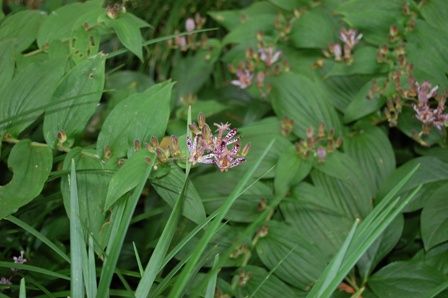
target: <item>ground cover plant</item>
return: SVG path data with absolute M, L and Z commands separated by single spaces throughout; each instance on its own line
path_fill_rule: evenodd
M 448 96 L 448 5 L 445 0 L 375 0 L 156 1 L 62 1 L 3 1 L 0 23 L 0 297 L 448 297 L 448 165 L 446 100 Z

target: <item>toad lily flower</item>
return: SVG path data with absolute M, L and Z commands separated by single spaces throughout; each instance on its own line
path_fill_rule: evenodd
M 273 47 L 270 47 L 266 48 L 260 48 L 258 51 L 260 60 L 262 60 L 268 67 L 272 65 L 278 61 L 281 55 L 281 51 L 277 50 L 273 50 L 275 49 Z
M 342 29 L 339 36 L 341 41 L 344 43 L 344 59 L 348 61 L 352 60 L 351 59 L 351 56 L 352 50 L 355 46 L 361 39 L 363 36 L 362 34 L 358 34 L 357 30 L 352 29 L 346 30 L 347 29 Z
M 427 80 L 421 84 L 416 83 L 417 91 L 418 103 L 412 106 L 416 112 L 416 117 L 423 125 L 427 127 L 434 126 L 440 130 L 448 121 L 448 114 L 444 114 L 445 107 L 445 103 L 446 99 L 442 98 L 438 99 L 438 103 L 436 108 L 432 108 L 429 103 L 430 99 L 435 97 L 437 92 L 438 86 L 433 87 Z
M 231 128 L 229 123 L 214 124 L 217 128 L 216 135 L 212 135 L 210 128 L 205 122 L 205 117 L 200 114 L 198 124 L 197 126 L 194 122 L 191 126 L 194 137 L 192 138 L 187 137 L 187 146 L 189 153 L 189 160 L 193 165 L 197 163 L 208 164 L 214 164 L 219 168 L 221 172 L 227 171 L 231 168 L 235 167 L 243 163 L 250 147 L 247 144 L 240 153 L 240 143 L 236 128 Z
M 232 80 L 231 83 L 232 84 L 241 88 L 241 89 L 245 89 L 251 85 L 252 84 L 253 76 L 253 75 L 249 70 L 245 69 L 238 69 L 236 75 L 237 73 L 238 80 Z

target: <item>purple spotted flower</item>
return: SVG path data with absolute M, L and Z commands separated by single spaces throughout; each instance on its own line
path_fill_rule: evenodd
M 245 89 L 251 85 L 252 84 L 253 76 L 253 75 L 249 70 L 245 69 L 238 69 L 236 74 L 238 79 L 236 80 L 232 80 L 231 83 L 232 84 L 241 88 L 241 89 Z
M 363 35 L 358 33 L 356 30 L 352 29 L 342 29 L 339 36 L 341 40 L 344 44 L 344 46 L 350 48 L 348 49 L 353 49 L 356 44 L 362 39 Z
M 446 98 L 441 98 L 437 100 L 437 107 L 433 109 L 430 105 L 430 99 L 435 97 L 438 89 L 438 86 L 433 87 L 428 81 L 424 81 L 421 85 L 416 82 L 418 102 L 413 107 L 416 113 L 416 118 L 424 125 L 429 127 L 434 125 L 437 129 L 441 129 L 448 121 L 448 114 L 444 114 Z
M 277 50 L 276 51 L 273 47 L 269 47 L 267 48 L 260 48 L 258 51 L 259 57 L 268 67 L 272 65 L 277 62 L 280 58 L 281 54 L 281 51 Z
M 198 163 L 207 164 L 214 164 L 219 168 L 221 172 L 227 171 L 231 168 L 238 166 L 244 162 L 249 149 L 247 144 L 240 153 L 240 142 L 236 128 L 231 128 L 229 123 L 214 124 L 217 128 L 215 136 L 212 134 L 210 128 L 205 122 L 203 115 L 199 115 L 199 125 L 193 124 L 190 127 L 194 135 L 192 138 L 187 137 L 187 146 L 189 153 L 189 160 L 193 165 Z

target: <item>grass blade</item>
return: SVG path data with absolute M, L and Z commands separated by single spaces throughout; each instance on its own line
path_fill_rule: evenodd
M 139 184 L 134 190 L 131 196 L 125 200 L 119 201 L 114 209 L 114 218 L 112 226 L 111 233 L 106 250 L 106 257 L 103 266 L 97 293 L 97 297 L 103 297 L 105 298 L 109 296 L 109 289 L 115 269 L 117 263 L 127 230 L 129 226 L 138 201 L 148 178 L 154 165 L 156 159 L 153 156 L 151 163 L 148 167 L 145 174 Z
M 97 290 L 96 271 L 95 259 L 94 244 L 92 235 L 89 235 L 88 252 L 88 277 L 86 281 L 86 285 L 87 297 L 90 298 L 95 298 Z
M 219 269 L 217 266 L 219 261 L 219 255 L 218 253 L 215 257 L 215 258 L 212 269 L 211 269 L 213 272 L 211 276 L 207 285 L 205 296 L 205 298 L 213 298 L 215 295 L 216 288 L 217 278 L 218 275 L 220 270 Z
M 170 293 L 168 297 L 180 297 L 182 294 L 188 282 L 194 273 L 197 264 L 207 245 L 219 227 L 223 219 L 233 204 L 254 174 L 261 162 L 273 146 L 275 140 L 272 140 L 263 153 L 258 159 L 251 169 L 245 173 L 243 177 L 221 207 L 219 208 L 219 212 L 215 219 L 211 223 L 198 243 L 190 259 L 181 273 Z
M 374 209 L 359 226 L 352 237 L 348 250 L 346 246 L 348 238 L 347 238 L 338 254 L 336 255 L 324 271 L 315 285 L 307 296 L 311 298 L 321 298 L 330 297 L 345 277 L 369 248 L 378 238 L 395 218 L 415 196 L 420 190 L 422 186 L 417 187 L 407 198 L 402 201 L 398 198 L 393 198 L 410 179 L 417 170 L 419 166 L 418 164 L 414 169 L 399 182 Z M 345 256 L 341 264 L 341 256 L 345 250 Z
M 25 279 L 23 278 L 22 277 L 20 281 L 19 298 L 26 298 L 26 290 Z
M 86 263 L 83 257 L 83 249 L 85 253 L 85 246 L 82 229 L 79 216 L 78 191 L 77 188 L 77 180 L 74 160 L 71 161 L 71 171 L 69 179 L 70 191 L 70 245 L 71 267 L 71 297 L 76 298 L 80 298 L 84 297 L 83 270 L 83 264 Z
M 137 287 L 135 295 L 138 298 L 146 298 L 149 294 L 155 279 L 164 264 L 164 260 L 177 227 L 177 224 L 181 215 L 185 197 L 185 193 L 189 182 L 188 177 L 191 167 L 191 166 L 187 159 L 186 166 L 186 172 L 181 191 L 179 194 L 172 211 L 165 226 L 147 265 Z M 192 136 L 189 127 L 191 123 L 191 107 L 190 105 L 188 110 L 187 131 L 187 136 Z
M 70 281 L 70 277 L 66 275 L 55 272 L 42 268 L 30 265 L 14 263 L 15 262 L 10 262 L 0 261 L 0 268 L 9 268 L 7 269 L 14 268 L 20 270 L 33 272 L 52 277 L 65 280 Z
M 137 264 L 139 269 L 140 277 L 142 276 L 144 271 L 139 254 L 136 246 L 134 241 L 132 242 L 133 246 L 134 252 L 136 258 Z
M 14 224 L 18 226 L 32 235 L 46 245 L 58 255 L 62 258 L 69 263 L 70 263 L 70 259 L 66 253 L 64 252 L 55 244 L 44 235 L 28 224 L 21 220 L 11 215 L 5 218 L 5 219 Z

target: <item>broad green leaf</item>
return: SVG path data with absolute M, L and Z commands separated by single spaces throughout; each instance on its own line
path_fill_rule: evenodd
M 348 155 L 337 152 L 332 152 L 324 163 L 316 166 L 316 170 L 311 172 L 311 177 L 313 182 L 316 187 L 323 189 L 324 193 L 332 199 L 338 207 L 339 213 L 344 214 L 352 219 L 351 223 L 357 218 L 364 218 L 372 210 L 372 203 L 373 191 L 365 186 L 367 177 L 358 164 Z
M 0 60 L 0 69 L 2 70 L 0 73 L 0 93 L 4 90 L 10 82 L 12 78 L 14 73 L 15 63 L 15 49 L 14 44 L 11 39 L 6 39 L 1 41 L 0 42 L 0 57 L 2 57 Z
M 148 166 L 149 166 L 148 159 L 152 155 L 149 151 L 145 150 L 140 150 L 132 155 L 114 174 L 111 179 L 109 185 L 107 192 L 107 195 L 105 203 L 105 209 L 109 209 L 112 205 L 126 193 L 132 190 L 137 186 L 139 182 L 139 178 L 145 173 Z
M 448 30 L 447 26 L 448 12 L 448 7 L 444 0 L 430 0 L 432 1 L 423 2 L 421 5 L 420 11 L 425 20 L 432 26 L 436 28 L 444 29 L 446 31 Z
M 373 75 L 385 73 L 388 71 L 387 67 L 383 64 L 378 63 L 376 59 L 377 53 L 377 49 L 373 47 L 369 46 L 357 46 L 353 51 L 353 62 L 349 64 L 339 61 L 335 61 L 327 60 L 324 65 L 324 73 L 325 77 L 347 75 Z
M 322 252 L 321 258 L 329 259 L 331 255 L 335 254 L 337 250 L 342 244 L 354 221 L 351 215 L 341 211 L 341 208 L 336 201 L 326 194 L 322 188 L 318 188 L 308 183 L 301 183 L 294 189 L 292 194 L 283 201 L 280 205 L 281 210 L 287 223 L 294 227 L 294 229 L 304 237 L 313 243 L 319 244 L 319 248 Z
M 255 266 L 250 265 L 241 268 L 235 273 L 241 276 L 248 277 L 248 280 L 238 284 L 237 291 L 237 297 L 246 297 L 269 298 L 275 297 L 279 295 L 285 298 L 297 298 L 298 296 L 297 292 L 293 290 L 290 286 L 274 275 L 276 274 L 271 274 L 263 268 Z
M 73 148 L 66 156 L 63 165 L 63 170 L 69 171 L 72 158 L 76 164 L 77 172 L 77 178 L 79 210 L 80 220 L 83 227 L 87 234 L 92 234 L 96 243 L 103 249 L 107 240 L 109 227 L 106 223 L 106 211 L 104 207 L 109 182 L 111 178 L 111 171 L 107 169 L 105 164 L 95 155 L 95 151 L 90 149 Z M 64 176 L 61 180 L 61 190 L 66 210 L 69 215 L 70 209 L 69 199 L 70 197 L 68 178 Z
M 174 205 L 181 191 L 185 174 L 180 170 L 177 166 L 173 165 L 169 173 L 161 178 L 151 181 L 154 188 L 163 200 L 167 202 L 170 206 Z M 189 219 L 198 224 L 205 220 L 206 215 L 202 201 L 196 189 L 191 181 L 189 181 L 185 194 L 185 202 L 183 208 L 183 214 Z
M 172 78 L 177 82 L 175 88 L 179 97 L 182 97 L 191 94 L 196 94 L 199 90 L 209 78 L 214 68 L 214 65 L 218 58 L 221 51 L 221 46 L 219 41 L 215 39 L 210 39 L 208 42 L 207 49 L 200 49 L 193 55 L 180 59 L 173 65 Z
M 448 188 L 446 184 L 445 185 L 437 189 L 427 201 L 421 213 L 421 233 L 424 245 L 427 250 L 430 248 L 448 240 Z
M 93 29 L 94 30 L 86 30 L 83 28 L 80 28 L 73 30 L 72 35 L 70 41 L 70 54 L 75 63 L 83 62 L 87 58 L 92 56 L 98 53 L 100 42 L 100 36 L 97 30 Z
M 278 277 L 283 281 L 295 286 L 300 289 L 306 291 L 310 289 L 319 276 L 322 271 L 325 267 L 326 261 L 321 252 L 318 245 L 312 243 L 307 239 L 301 235 L 292 227 L 284 223 L 274 221 L 270 221 L 268 225 L 268 233 L 266 237 L 260 239 L 256 247 L 257 254 L 265 266 L 270 269 L 277 265 L 291 250 L 293 250 L 283 263 L 275 270 L 274 275 Z
M 368 282 L 368 285 L 378 297 L 390 298 L 395 297 L 407 297 L 411 298 L 430 297 L 432 290 L 441 284 L 446 281 L 446 275 L 436 269 L 421 262 L 411 261 L 402 261 L 389 264 L 371 276 Z
M 7 184 L 0 187 L 0 219 L 15 212 L 19 208 L 25 205 L 40 194 L 49 175 L 52 167 L 52 150 L 46 146 L 33 144 L 29 141 L 22 141 L 13 146 L 8 159 L 8 166 L 13 173 L 12 180 Z
M 301 181 L 308 175 L 311 170 L 312 166 L 312 162 L 309 160 L 303 159 L 299 157 L 297 152 L 296 152 L 295 148 L 291 148 L 283 153 L 280 157 L 275 171 L 274 186 L 275 192 L 277 197 L 284 197 L 289 192 L 291 185 L 297 184 Z
M 358 88 L 356 92 L 351 99 L 351 101 L 348 105 L 344 110 L 344 122 L 347 123 L 357 120 L 372 113 L 377 111 L 384 105 L 385 101 L 383 97 L 377 96 L 370 98 L 368 96 L 369 92 L 374 84 L 381 86 L 384 84 L 385 79 L 379 78 L 381 79 L 374 79 L 368 82 L 361 87 Z
M 292 11 L 292 10 L 297 9 L 305 5 L 309 4 L 310 1 L 308 0 L 269 0 L 269 2 L 285 10 Z
M 272 13 L 273 14 L 262 14 L 250 17 L 246 19 L 242 22 L 229 33 L 223 40 L 223 45 L 234 44 L 247 44 L 256 42 L 257 36 L 258 33 L 262 32 L 267 35 L 274 31 L 274 24 L 276 15 Z
M 143 144 L 148 143 L 153 135 L 159 138 L 164 135 L 167 125 L 170 113 L 171 90 L 174 83 L 166 82 L 149 87 L 145 92 L 139 93 L 135 93 L 123 100 L 115 107 L 106 119 L 99 134 L 97 144 L 97 149 L 98 155 L 103 157 L 106 149 L 110 151 L 112 157 L 116 158 L 125 156 L 129 148 L 134 147 L 134 141 L 138 140 Z
M 356 101 L 357 97 L 363 90 L 371 77 L 371 75 L 352 75 L 348 76 L 342 75 L 344 76 L 332 76 L 326 77 L 323 81 L 324 87 L 329 94 L 328 96 L 333 106 L 339 110 L 344 112 L 353 101 Z M 356 115 L 360 114 L 356 110 Z
M 365 36 L 363 39 L 376 44 L 382 44 L 388 41 L 389 28 L 392 24 L 396 24 L 397 20 L 402 14 L 402 8 L 404 4 L 404 0 L 378 0 L 374 1 L 366 0 L 360 0 L 352 1 L 346 1 L 339 6 L 336 12 L 342 14 L 346 23 L 351 27 L 356 29 Z
M 418 164 L 420 164 L 420 168 L 410 180 L 402 189 L 400 192 L 401 195 L 408 193 L 421 184 L 424 186 L 419 194 L 418 192 L 415 200 L 407 207 L 406 211 L 413 211 L 423 207 L 428 196 L 425 195 L 427 187 L 430 191 L 433 187 L 431 183 L 442 182 L 448 179 L 448 164 L 434 157 L 426 156 L 413 159 L 402 165 L 394 171 L 388 179 L 383 184 L 378 194 L 378 197 L 382 197 L 391 189 L 413 168 Z
M 138 23 L 136 23 L 136 17 L 128 13 L 123 13 L 118 17 L 107 22 L 108 26 L 112 27 L 118 38 L 123 45 L 129 50 L 133 53 L 141 60 L 143 59 L 142 47 L 143 45 L 143 38 L 140 31 L 140 27 Z
M 299 48 L 307 48 L 326 49 L 329 45 L 337 40 L 336 29 L 338 25 L 336 21 L 329 12 L 328 12 L 321 7 L 313 9 L 306 12 L 297 20 L 293 24 L 290 36 L 293 45 Z
M 193 181 L 202 199 L 207 215 L 218 209 L 225 201 L 227 197 L 241 178 L 241 176 L 231 172 L 223 173 L 216 171 L 212 173 L 199 176 L 193 179 Z M 265 184 L 258 181 L 253 184 L 246 192 L 241 195 L 240 199 L 235 202 L 225 217 L 227 220 L 238 222 L 251 222 L 259 216 L 260 212 L 260 207 L 264 204 L 269 204 L 273 196 L 271 188 Z
M 15 51 L 21 52 L 29 48 L 36 38 L 38 30 L 45 18 L 45 13 L 35 10 L 24 10 L 11 15 L 6 17 L 3 21 L 0 26 L 0 40 L 12 38 L 15 38 Z
M 447 30 L 442 30 L 448 26 L 434 27 L 427 23 L 421 20 L 417 20 L 415 29 L 406 36 L 407 41 L 406 46 L 406 51 L 409 62 L 413 64 L 413 74 L 417 81 L 421 83 L 426 80 L 430 81 L 434 85 L 439 85 L 440 88 L 448 88 L 448 79 L 446 76 L 446 70 L 448 67 L 448 58 L 445 53 L 446 48 L 448 47 Z M 421 59 L 422 52 L 424 53 L 425 59 Z
M 358 270 L 364 281 L 368 279 L 368 277 L 375 268 L 388 253 L 396 246 L 399 241 L 402 234 L 404 224 L 404 220 L 403 215 L 398 215 L 397 217 L 384 232 L 372 245 L 357 263 Z
M 63 103 L 57 106 L 62 106 L 61 110 L 46 112 L 43 128 L 45 138 L 47 143 L 53 146 L 58 142 L 58 133 L 65 133 L 70 146 L 74 142 L 73 138 L 82 133 L 87 123 L 95 111 L 98 103 L 101 98 L 104 85 L 104 64 L 105 60 L 103 56 L 98 55 L 94 57 L 89 58 L 77 65 L 67 73 L 56 89 L 53 96 L 52 102 L 56 103 L 63 100 Z
M 217 100 L 199 100 L 191 104 L 192 114 L 192 119 L 197 119 L 198 115 L 202 113 L 207 117 L 209 117 L 219 113 L 229 108 L 228 106 Z M 183 119 L 187 119 L 187 115 L 188 107 L 184 106 L 177 110 L 176 114 L 177 118 Z
M 294 133 L 298 136 L 304 138 L 306 135 L 306 129 L 311 127 L 316 130 L 321 123 L 325 124 L 327 128 L 334 128 L 338 136 L 341 131 L 341 124 L 335 110 L 334 110 L 324 92 L 320 89 L 318 85 L 304 76 L 292 73 L 285 73 L 274 79 L 272 83 L 273 87 L 270 97 L 275 113 L 280 117 L 286 116 L 294 121 Z
M 369 178 L 363 183 L 370 188 L 374 194 L 377 192 L 380 186 L 389 176 L 395 170 L 395 158 L 392 146 L 388 138 L 381 129 L 373 126 L 366 126 L 366 127 L 349 134 L 344 140 L 344 149 L 358 164 L 362 172 L 366 173 L 366 178 Z
M 5 89 L 0 100 L 0 131 L 7 131 L 13 135 L 17 135 L 27 127 L 44 112 L 47 104 L 51 102 L 52 96 L 63 73 L 64 67 L 64 61 L 58 60 L 49 60 L 41 63 L 29 64 L 19 71 Z
M 97 1 L 88 1 L 84 3 L 72 3 L 61 7 L 50 13 L 43 23 L 38 32 L 37 41 L 39 48 L 41 48 L 46 44 L 54 40 L 63 39 L 71 37 L 72 31 L 80 28 L 86 25 L 91 26 L 97 23 L 97 20 L 100 16 L 105 14 L 105 10 L 101 7 L 101 3 Z

